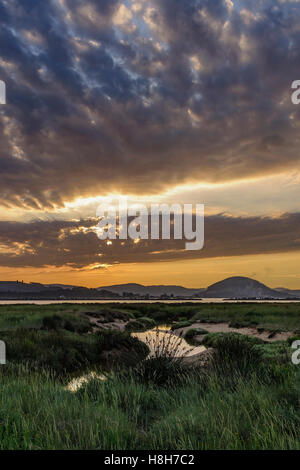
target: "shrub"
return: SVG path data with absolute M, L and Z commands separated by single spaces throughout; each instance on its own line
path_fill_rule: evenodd
M 48 316 L 43 318 L 42 323 L 42 328 L 48 330 L 56 330 L 60 328 L 63 328 L 64 320 L 58 315 L 54 315 L 52 316 Z
M 127 331 L 131 332 L 146 331 L 144 330 L 155 328 L 156 324 L 155 320 L 152 319 L 147 317 L 141 317 L 136 320 L 132 320 L 127 323 L 126 327 L 125 327 Z
M 193 328 L 191 329 L 190 329 L 185 333 L 184 338 L 189 344 L 193 345 L 198 344 L 194 339 L 196 336 L 200 335 L 204 335 L 208 334 L 208 331 L 204 329 L 200 328 Z
M 9 362 L 28 363 L 34 368 L 39 367 L 45 367 L 51 369 L 59 375 L 70 373 L 83 371 L 96 365 L 107 364 L 110 352 L 118 351 L 116 359 L 123 364 L 131 364 L 145 358 L 148 354 L 149 350 L 147 346 L 136 338 L 132 338 L 129 334 L 111 330 L 104 330 L 100 331 L 95 335 L 81 335 L 69 332 L 62 329 L 56 330 L 40 330 L 19 329 L 3 333 L 0 337 L 5 341 L 7 348 L 7 357 Z
M 114 330 L 101 330 L 96 333 L 97 343 L 97 350 L 101 356 L 102 359 L 106 362 L 109 367 L 116 365 L 119 367 L 122 365 L 131 365 L 135 364 L 141 360 L 146 358 L 149 353 L 149 348 L 145 343 L 132 336 L 127 332 L 122 332 Z
M 100 352 L 113 349 L 120 349 L 124 347 L 128 348 L 128 349 L 132 348 L 136 348 L 136 349 L 140 348 L 148 354 L 149 351 L 147 346 L 136 338 L 131 336 L 126 332 L 122 332 L 115 330 L 99 330 L 96 334 L 98 349 Z
M 229 376 L 234 373 L 238 373 L 244 376 L 248 376 L 254 374 L 264 383 L 281 383 L 289 381 L 292 377 L 293 371 L 286 344 L 282 342 L 266 343 L 261 339 L 235 333 L 216 333 L 205 336 L 203 340 L 203 344 L 215 348 L 213 363 L 214 368 L 221 373 Z
M 5 333 L 2 337 L 6 343 L 7 347 L 7 357 L 9 362 L 27 362 L 34 367 L 47 367 L 59 374 L 66 372 L 73 372 L 78 370 L 82 370 L 89 365 L 100 362 L 95 345 L 91 336 L 85 336 L 60 330 L 41 331 L 24 329 L 18 329 L 13 331 Z
M 126 325 L 126 331 L 131 332 L 143 331 L 146 329 L 144 323 L 138 320 L 130 320 Z
M 257 346 L 264 344 L 264 343 L 261 339 L 255 338 L 237 333 L 213 333 L 204 337 L 203 342 L 207 347 L 212 347 L 216 350 L 214 356 L 213 362 L 215 367 L 226 371 L 232 371 L 236 370 L 247 373 L 251 369 L 255 368 L 261 360 L 262 354 L 262 350 Z
M 294 343 L 293 342 L 298 340 L 299 342 L 300 338 L 300 334 L 297 335 L 292 337 L 289 337 L 287 340 L 288 345 L 290 346 Z
M 173 325 L 172 325 L 171 329 L 174 330 L 187 327 L 192 325 L 193 323 L 192 321 L 186 320 L 188 321 L 184 321 L 178 322 Z
M 269 339 L 274 338 L 277 334 L 281 333 L 281 330 L 277 329 L 279 330 L 274 330 L 269 333 L 268 337 Z
M 152 357 L 140 362 L 135 368 L 131 370 L 131 375 L 135 381 L 145 384 L 152 384 L 158 386 L 173 386 L 181 384 L 188 380 L 191 374 L 191 370 L 184 363 L 182 358 L 169 357 L 165 356 L 161 356 L 159 357 Z
M 151 356 L 140 362 L 136 367 L 131 370 L 131 375 L 138 383 L 151 384 L 158 386 L 173 386 L 181 384 L 189 379 L 192 373 L 192 368 L 187 365 L 184 361 L 184 357 L 187 351 L 182 349 L 182 338 L 166 333 L 161 336 L 158 328 L 156 331 L 156 336 L 146 339 L 146 343 L 150 344 Z
M 151 317 L 154 321 L 155 319 L 156 324 L 160 323 L 164 323 L 166 324 L 172 321 L 177 318 L 176 312 L 167 305 L 161 306 L 160 304 L 159 308 L 154 304 L 148 304 L 145 309 L 145 305 L 144 308 L 141 308 L 142 316 Z
M 251 320 L 234 320 L 229 323 L 229 327 L 234 328 L 239 328 L 252 327 L 256 327 L 258 324 L 258 322 Z
M 156 324 L 155 320 L 152 319 L 148 317 L 142 317 L 137 320 L 142 323 L 146 327 L 150 329 L 150 328 L 154 328 L 156 325 Z
M 131 312 L 126 312 L 118 310 L 104 308 L 102 309 L 94 312 L 90 311 L 88 312 L 84 312 L 84 315 L 89 316 L 96 318 L 98 318 L 100 323 L 110 323 L 115 321 L 116 320 L 120 320 L 127 321 L 135 317 L 133 315 Z
M 43 317 L 42 322 L 42 329 L 49 330 L 49 331 L 63 329 L 72 332 L 82 333 L 86 333 L 92 329 L 92 327 L 89 321 L 85 316 L 81 315 L 71 315 L 63 314 L 65 315 L 60 315 L 54 314 L 56 315 L 47 316 Z

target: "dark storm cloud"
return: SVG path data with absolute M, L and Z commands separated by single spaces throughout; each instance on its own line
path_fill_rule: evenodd
M 67 266 L 74 268 L 100 269 L 108 265 L 123 263 L 152 262 L 174 260 L 189 260 L 199 258 L 209 258 L 221 256 L 234 256 L 254 254 L 286 252 L 300 250 L 300 214 L 289 214 L 276 218 L 253 217 L 249 218 L 233 218 L 221 215 L 206 217 L 205 240 L 205 248 L 200 251 L 185 251 L 185 240 L 142 240 L 136 244 L 130 239 L 125 241 L 115 240 L 108 246 L 105 241 L 99 240 L 95 232 L 96 220 L 92 219 L 77 221 L 38 221 L 29 223 L 5 222 L 0 222 L 0 265 L 10 267 L 41 267 L 50 265 L 58 267 Z
M 0 202 L 10 205 L 51 208 L 77 196 L 99 195 L 113 190 L 141 193 L 157 192 L 170 185 L 191 181 L 219 182 L 276 172 L 299 164 L 299 135 L 296 124 L 300 110 L 290 102 L 290 85 L 298 76 L 300 56 L 300 6 L 298 2 L 240 0 L 235 6 L 230 0 L 145 0 L 124 2 L 116 0 L 53 0 L 46 2 L 35 0 L 0 0 L 0 78 L 7 83 L 8 104 L 0 110 L 1 145 L 0 150 Z

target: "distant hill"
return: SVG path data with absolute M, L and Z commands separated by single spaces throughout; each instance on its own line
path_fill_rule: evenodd
M 79 286 L 77 286 L 61 284 L 46 284 L 45 287 L 54 288 L 70 289 L 74 289 L 75 288 Z
M 183 299 L 216 298 L 247 299 L 291 299 L 300 298 L 300 290 L 291 290 L 283 288 L 272 289 L 256 280 L 246 277 L 231 277 L 213 284 L 206 288 L 187 288 L 182 286 L 172 285 L 155 285 L 145 286 L 140 284 L 132 283 L 91 288 L 60 284 L 51 284 L 27 283 L 16 281 L 0 281 L 0 299 L 10 300 L 17 299 L 33 300 L 36 299 L 46 300 L 61 299 L 79 300 L 92 299 L 98 300 L 103 299 L 122 299 L 126 298 L 130 299 L 135 298 L 139 299 L 151 298 L 156 299 L 165 298 Z
M 231 277 L 213 284 L 206 288 L 191 289 L 180 286 L 168 285 L 155 285 L 147 286 L 133 283 L 107 286 L 97 288 L 101 291 L 103 289 L 119 295 L 123 296 L 129 293 L 134 295 L 159 297 L 165 295 L 167 296 L 197 298 L 201 297 L 206 298 L 227 298 L 248 299 L 252 298 L 265 299 L 294 298 L 300 295 L 300 291 L 290 291 L 287 289 L 272 289 L 256 280 L 246 277 L 237 276 Z
M 0 281 L 0 292 L 16 292 L 22 293 L 22 292 L 26 293 L 31 292 L 37 292 L 42 290 L 46 288 L 43 284 L 35 283 L 30 283 L 28 284 L 23 282 L 15 281 Z
M 143 296 L 147 295 L 156 296 L 158 297 L 162 295 L 174 296 L 183 297 L 190 297 L 194 295 L 199 295 L 207 289 L 192 289 L 174 285 L 155 285 L 145 286 L 140 284 L 130 283 L 129 284 L 113 285 L 111 286 L 99 287 L 98 290 L 103 290 L 103 289 L 122 295 L 126 293 L 130 293 Z
M 276 288 L 275 290 L 279 292 L 280 293 L 285 295 L 285 294 L 289 295 L 293 297 L 300 297 L 300 290 L 293 290 L 285 288 Z
M 27 283 L 16 281 L 0 281 L 0 299 L 7 300 L 65 300 L 74 300 L 79 299 L 83 300 L 94 299 L 109 299 L 120 298 L 117 294 L 103 290 L 101 292 L 95 289 L 90 289 L 85 287 L 71 286 L 72 285 L 55 284 L 45 285 L 37 283 Z
M 237 298 L 241 299 L 246 298 L 271 298 L 290 297 L 289 294 L 282 294 L 282 293 L 270 288 L 256 280 L 246 277 L 231 277 L 226 279 L 219 282 L 213 284 L 206 289 L 202 296 L 208 298 Z

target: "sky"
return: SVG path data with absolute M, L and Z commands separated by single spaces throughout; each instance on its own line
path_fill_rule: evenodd
M 76 284 L 90 287 L 131 282 L 150 284 L 178 284 L 190 287 L 203 287 L 229 276 L 240 275 L 253 277 L 273 287 L 300 288 L 300 168 L 300 107 L 291 102 L 292 82 L 300 78 L 300 1 L 293 0 L 49 0 L 46 7 L 43 0 L 0 0 L 0 79 L 6 83 L 7 103 L 0 108 L 0 280 L 21 280 L 32 282 Z M 205 241 L 204 250 L 184 251 L 184 240 L 142 240 L 138 243 L 116 240 L 108 244 L 97 237 L 97 205 L 119 195 L 126 196 L 132 202 L 205 204 Z

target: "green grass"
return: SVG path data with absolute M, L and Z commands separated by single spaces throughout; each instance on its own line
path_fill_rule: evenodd
M 202 328 L 191 328 L 185 333 L 184 338 L 187 342 L 188 344 L 197 346 L 200 343 L 197 341 L 195 341 L 195 337 L 198 336 L 207 335 L 208 333 L 208 331 Z
M 299 375 L 278 384 L 266 384 L 254 374 L 246 378 L 241 374 L 235 373 L 234 382 L 213 371 L 202 380 L 196 376 L 180 386 L 162 387 L 136 382 L 133 377 L 113 376 L 106 382 L 94 379 L 75 393 L 67 391 L 46 372 L 34 373 L 24 367 L 5 375 L 0 374 L 0 449 L 104 449 L 108 450 L 147 449 L 161 450 L 232 449 L 300 449 L 299 435 L 300 415 L 300 384 Z
M 300 367 L 291 364 L 291 341 L 299 338 L 300 314 L 299 304 L 168 305 L 158 304 L 90 305 L 0 306 L 0 336 L 7 344 L 8 365 L 0 367 L 0 449 L 80 449 L 135 450 L 260 449 L 300 449 L 299 431 L 300 425 Z M 299 331 L 292 340 L 271 343 L 234 333 L 212 333 L 203 335 L 203 343 L 214 350 L 213 360 L 209 368 L 191 367 L 172 357 L 157 357 L 145 360 L 148 350 L 137 339 L 131 338 L 128 332 L 120 333 L 110 330 L 101 330 L 96 334 L 91 332 L 87 313 L 108 320 L 120 318 L 138 322 L 145 328 L 161 322 L 170 323 L 202 321 L 207 322 L 256 322 L 258 326 L 271 332 L 277 329 Z M 95 378 L 74 393 L 64 387 L 70 377 L 92 370 L 101 372 L 109 364 L 113 368 L 106 383 Z M 193 338 L 195 331 L 188 330 L 187 335 Z
M 171 328 L 173 330 L 174 330 L 187 327 L 192 325 L 193 321 L 189 320 L 183 320 L 185 321 L 180 321 L 173 324 Z
M 147 356 L 149 350 L 147 346 L 136 338 L 131 337 L 128 333 L 122 333 L 112 330 L 103 330 L 94 335 L 73 333 L 63 329 L 55 330 L 16 329 L 1 334 L 1 339 L 6 342 L 7 357 L 10 362 L 17 363 L 28 363 L 34 368 L 46 368 L 59 375 L 63 375 L 66 373 L 79 373 L 97 366 L 101 365 L 107 368 L 112 366 L 113 362 L 123 363 L 134 363 Z
M 86 333 L 92 330 L 92 326 L 87 316 L 80 314 L 77 315 L 65 313 L 59 314 L 54 314 L 42 317 L 42 322 L 41 329 L 48 330 L 53 330 L 57 331 L 61 329 L 73 332 L 80 333 Z
M 290 303 L 252 303 L 200 304 L 187 303 L 179 304 L 165 304 L 157 302 L 149 304 L 116 304 L 112 303 L 102 304 L 65 304 L 39 305 L 0 305 L 0 330 L 18 327 L 41 327 L 43 317 L 51 315 L 80 315 L 88 312 L 96 316 L 104 316 L 108 322 L 116 318 L 139 319 L 145 317 L 153 320 L 158 324 L 170 324 L 182 321 L 225 322 L 230 322 L 238 327 L 256 325 L 269 331 L 280 330 L 297 331 L 300 327 L 300 303 L 296 302 Z
M 213 304 L 208 306 L 204 304 L 201 307 L 191 318 L 195 321 L 209 322 L 214 323 L 229 322 L 232 327 L 259 327 L 272 332 L 273 330 L 288 331 L 294 331 L 299 328 L 300 320 L 300 303 L 274 304 L 254 304 L 240 303 L 238 304 Z
M 145 331 L 151 329 L 153 329 L 156 325 L 156 321 L 150 318 L 146 317 L 140 317 L 136 320 L 130 320 L 126 325 L 126 330 L 130 332 L 134 332 Z
M 0 332 L 4 330 L 18 328 L 34 328 L 38 329 L 42 327 L 44 318 L 48 318 L 54 316 L 58 316 L 72 322 L 80 322 L 84 325 L 89 325 L 88 314 L 96 317 L 98 316 L 103 317 L 105 322 L 111 322 L 118 319 L 128 320 L 135 317 L 130 310 L 124 309 L 115 304 L 113 309 L 106 305 L 92 304 L 62 304 L 40 305 L 33 305 L 28 304 L 24 305 L 0 305 Z

